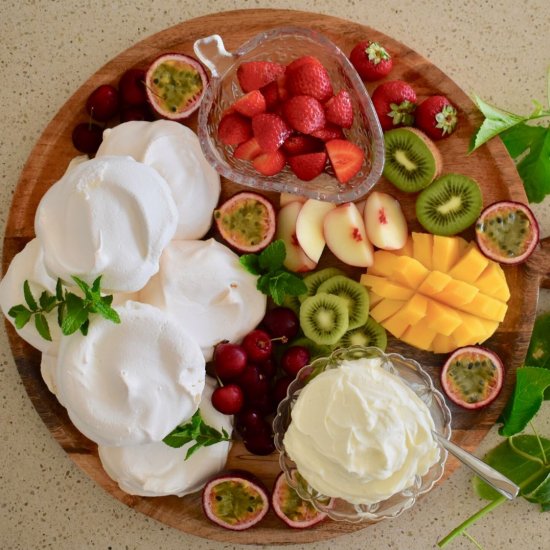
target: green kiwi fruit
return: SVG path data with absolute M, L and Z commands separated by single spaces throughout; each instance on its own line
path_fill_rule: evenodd
M 456 174 L 448 174 L 439 178 L 419 194 L 416 203 L 416 214 L 419 222 L 429 232 L 437 235 L 448 236 L 459 233 L 474 223 L 480 215 L 483 203 L 482 191 L 476 181 L 464 175 Z
M 286 294 L 283 300 L 282 306 L 291 309 L 298 317 L 301 304 L 299 297 L 294 295 Z
M 383 175 L 400 190 L 407 192 L 416 192 L 428 186 L 439 174 L 441 170 L 441 156 L 435 144 L 424 134 L 418 130 L 406 127 L 394 129 L 384 133 L 385 148 L 385 163 L 383 171 Z
M 367 321 L 363 326 L 347 331 L 341 339 L 339 343 L 339 347 L 348 347 L 353 345 L 370 346 L 374 346 L 384 351 L 385 351 L 387 344 L 387 335 L 385 329 L 373 319 L 370 316 Z
M 299 318 L 301 327 L 303 332 L 306 337 L 321 345 L 329 345 L 336 344 L 348 329 L 349 319 L 347 304 L 344 300 L 335 295 L 322 293 L 317 293 L 316 295 L 306 298 L 301 305 Z
M 369 296 L 366 287 L 351 279 L 345 276 L 337 275 L 327 280 L 320 285 L 317 290 L 318 293 L 325 293 L 335 295 L 345 300 L 348 310 L 349 320 L 348 331 L 363 325 L 367 322 L 369 307 Z
M 303 294 L 299 296 L 300 301 L 302 302 L 307 298 L 316 294 L 319 286 L 324 282 L 332 277 L 339 275 L 344 275 L 342 271 L 337 268 L 329 267 L 310 274 L 306 276 L 303 280 L 306 285 L 307 289 L 307 293 Z

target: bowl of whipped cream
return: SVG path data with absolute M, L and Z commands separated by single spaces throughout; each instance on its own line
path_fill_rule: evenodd
M 414 505 L 419 496 L 428 492 L 443 475 L 447 454 L 439 445 L 433 435 L 434 431 L 449 439 L 451 435 L 451 414 L 441 393 L 436 390 L 430 377 L 417 362 L 394 353 L 385 353 L 374 347 L 352 346 L 334 351 L 330 356 L 319 358 L 301 370 L 288 389 L 287 397 L 280 403 L 274 422 L 275 444 L 280 454 L 280 463 L 288 482 L 301 497 L 335 520 L 355 522 L 374 522 L 397 516 Z

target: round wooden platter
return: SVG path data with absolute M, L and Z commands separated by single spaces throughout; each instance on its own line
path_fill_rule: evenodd
M 116 83 L 123 72 L 132 67 L 145 67 L 159 54 L 170 50 L 192 54 L 194 40 L 212 34 L 221 34 L 229 51 L 233 50 L 249 38 L 266 29 L 288 25 L 302 26 L 317 30 L 333 40 L 347 55 L 358 41 L 367 37 L 381 41 L 395 57 L 395 66 L 390 78 L 405 80 L 413 86 L 420 98 L 437 93 L 447 95 L 460 110 L 459 126 L 454 135 L 438 144 L 444 160 L 444 173 L 459 172 L 474 177 L 482 186 L 485 204 L 507 199 L 526 201 L 524 190 L 513 163 L 499 140 L 494 140 L 470 156 L 466 155 L 469 139 L 479 122 L 476 109 L 463 91 L 435 66 L 404 45 L 374 30 L 356 23 L 319 14 L 282 10 L 252 10 L 218 13 L 184 22 L 144 40 L 116 57 L 87 80 L 67 102 L 47 127 L 33 150 L 23 171 L 12 203 L 4 243 L 3 272 L 12 259 L 34 235 L 34 216 L 38 203 L 45 192 L 64 172 L 71 158 L 77 154 L 71 143 L 72 128 L 78 123 L 88 119 L 83 107 L 88 94 L 100 84 Z M 28 394 L 41 417 L 53 435 L 75 463 L 112 495 L 128 505 L 168 525 L 204 538 L 234 543 L 277 544 L 303 543 L 327 539 L 364 528 L 366 524 L 326 521 L 312 529 L 301 531 L 288 528 L 271 513 L 256 528 L 243 532 L 227 531 L 208 522 L 202 512 L 199 493 L 185 497 L 142 498 L 126 494 L 104 473 L 97 455 L 96 445 L 79 433 L 70 422 L 64 409 L 47 389 L 40 376 L 40 354 L 20 339 L 10 325 L 6 323 L 13 355 Z M 495 422 L 513 387 L 516 369 L 524 359 L 534 319 L 539 285 L 550 286 L 550 242 L 547 238 L 526 265 L 505 269 L 512 295 L 506 319 L 487 345 L 501 356 L 507 368 L 505 387 L 496 402 L 481 411 L 453 410 L 453 440 L 468 449 L 473 450 Z M 227 466 L 247 469 L 257 474 L 270 487 L 279 471 L 276 454 L 264 457 L 250 455 L 239 442 L 234 444 Z M 419 351 L 390 338 L 388 350 L 414 357 L 432 373 L 436 384 L 443 357 Z M 377 188 L 395 193 L 404 208 L 411 230 L 421 230 L 414 216 L 414 196 L 399 194 L 394 187 L 382 180 Z M 224 180 L 222 198 L 232 195 L 240 187 Z M 338 264 L 331 254 L 325 252 L 321 266 Z M 456 468 L 457 462 L 449 460 L 446 471 L 446 477 Z M 350 275 L 358 276 L 361 271 L 347 269 Z M 196 129 L 196 115 L 188 123 Z

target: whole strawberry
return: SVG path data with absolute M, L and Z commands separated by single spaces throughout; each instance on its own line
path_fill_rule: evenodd
M 437 140 L 448 136 L 455 130 L 457 122 L 457 110 L 445 96 L 438 95 L 429 97 L 419 104 L 416 110 L 416 114 L 415 125 L 432 139 Z
M 321 102 L 328 100 L 333 94 L 332 84 L 328 72 L 320 62 L 304 62 L 290 70 L 287 70 L 286 77 L 286 85 L 290 94 L 294 96 L 297 95 L 308 95 L 316 99 Z
M 326 102 L 324 107 L 325 111 L 326 120 L 331 123 L 344 128 L 351 128 L 353 121 L 353 109 L 350 95 L 346 90 L 342 90 Z
M 322 105 L 318 100 L 310 96 L 303 95 L 299 95 L 291 98 L 283 104 L 283 113 L 286 120 L 293 129 L 305 134 L 309 134 L 324 127 L 325 123 L 325 113 Z
M 393 66 L 393 62 L 391 56 L 383 46 L 377 42 L 373 42 L 369 40 L 365 40 L 358 43 L 353 49 L 350 55 L 350 60 L 353 65 L 363 80 L 370 81 L 376 81 L 388 75 Z
M 410 85 L 401 80 L 396 80 L 380 84 L 374 91 L 371 98 L 383 130 L 388 130 L 402 126 L 411 126 L 414 121 L 414 112 L 416 108 L 416 94 Z
M 268 61 L 252 61 L 242 63 L 237 70 L 237 77 L 242 90 L 246 93 L 251 91 L 260 89 L 284 74 L 286 68 L 281 64 Z

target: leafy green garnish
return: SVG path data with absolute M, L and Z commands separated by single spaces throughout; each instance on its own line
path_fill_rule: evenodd
M 550 369 L 550 312 L 539 316 L 535 322 L 526 358 L 525 363 L 532 366 Z
M 26 280 L 23 285 L 23 291 L 26 304 L 15 305 L 8 311 L 8 315 L 13 318 L 17 329 L 22 329 L 34 316 L 34 324 L 39 334 L 48 341 L 52 340 L 50 329 L 46 315 L 57 308 L 57 320 L 63 334 L 69 335 L 79 330 L 86 336 L 89 324 L 89 315 L 96 313 L 115 323 L 120 323 L 120 318 L 117 312 L 111 306 L 113 296 L 102 296 L 100 288 L 101 276 L 95 279 L 91 287 L 76 276 L 72 278 L 84 294 L 83 298 L 63 288 L 62 280 L 57 280 L 55 296 L 44 289 L 37 301 L 32 293 L 29 282 Z
M 205 423 L 201 415 L 200 410 L 197 410 L 190 420 L 184 424 L 177 427 L 163 439 L 164 443 L 174 448 L 179 448 L 188 443 L 193 441 L 196 443 L 187 450 L 185 460 L 189 459 L 199 448 L 213 445 L 223 441 L 230 441 L 231 439 L 225 429 L 222 428 L 221 432 L 210 426 Z
M 247 254 L 240 257 L 240 263 L 249 273 L 259 276 L 257 283 L 257 289 L 266 295 L 271 296 L 274 302 L 278 305 L 282 305 L 286 296 L 289 295 L 297 296 L 307 292 L 307 287 L 301 278 L 284 267 L 284 261 L 286 257 L 286 249 L 283 240 L 275 240 L 259 254 Z

